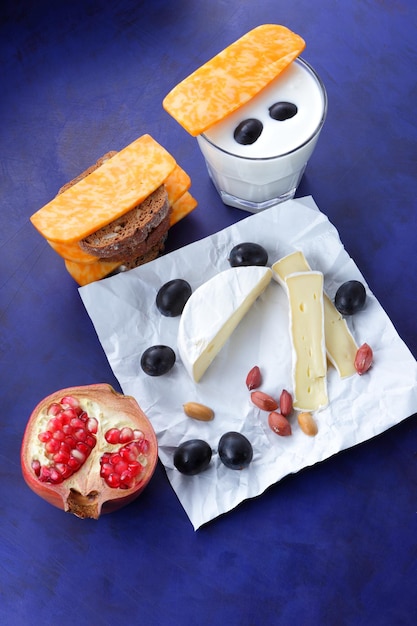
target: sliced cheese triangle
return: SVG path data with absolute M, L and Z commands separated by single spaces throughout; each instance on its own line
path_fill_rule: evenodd
M 198 382 L 233 332 L 255 301 L 266 288 L 272 277 L 272 269 L 265 267 L 251 266 L 231 268 L 219 273 L 195 290 L 187 302 L 182 313 L 179 325 L 177 344 L 181 359 L 187 371 L 193 380 Z

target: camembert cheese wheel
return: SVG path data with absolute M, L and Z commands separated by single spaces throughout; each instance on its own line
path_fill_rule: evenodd
M 177 343 L 180 356 L 184 367 L 195 382 L 199 381 L 228 339 L 256 300 L 266 288 L 272 277 L 271 268 L 256 266 L 249 267 L 234 267 L 219 273 L 196 289 L 188 300 L 181 315 L 179 326 Z

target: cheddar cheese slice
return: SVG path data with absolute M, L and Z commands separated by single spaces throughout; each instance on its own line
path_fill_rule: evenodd
M 305 41 L 286 27 L 273 24 L 264 24 L 250 31 L 212 58 L 173 88 L 163 100 L 163 106 L 167 112 L 193 136 L 199 135 L 250 100 L 283 71 L 305 48 Z
M 171 173 L 164 182 L 165 186 L 168 196 L 168 200 L 171 206 L 187 191 L 188 191 L 191 185 L 191 180 L 188 174 L 177 164 L 175 168 Z
M 315 411 L 328 405 L 327 386 L 327 368 L 324 327 L 323 284 L 323 276 L 321 272 L 308 271 L 289 275 L 286 279 L 290 311 L 290 328 L 293 351 L 293 374 L 294 408 L 304 411 Z
M 191 180 L 188 174 L 177 164 L 174 169 L 163 182 L 167 191 L 168 197 L 168 201 L 172 207 L 170 225 L 172 225 L 187 215 L 198 204 L 189 194 L 188 198 L 184 195 L 191 186 Z M 78 241 L 71 243 L 56 242 L 48 240 L 49 245 L 62 257 L 67 260 L 79 263 L 93 263 L 97 262 L 97 257 L 86 252 L 80 248 Z M 190 206 L 194 201 L 194 207 Z M 181 199 L 180 203 L 176 202 Z
M 144 200 L 164 182 L 176 166 L 176 161 L 166 150 L 149 135 L 143 135 L 107 161 L 100 167 L 56 197 L 32 216 L 31 220 L 36 229 L 49 241 L 66 244 L 76 242 L 113 221 Z
M 326 351 L 329 360 L 336 369 L 341 379 L 354 375 L 356 372 L 354 365 L 355 358 L 358 347 L 351 333 L 345 320 L 336 308 L 331 300 L 326 293 L 323 294 L 324 312 L 325 334 Z M 274 274 L 274 278 L 284 286 L 287 277 L 293 273 L 310 271 L 311 269 L 302 251 L 295 251 L 281 259 L 272 265 L 272 269 Z
M 99 280 L 109 275 L 109 274 L 120 266 L 120 262 L 113 262 L 97 261 L 97 258 L 94 263 L 78 263 L 73 261 L 65 260 L 65 265 L 68 272 L 81 287 L 95 281 Z
M 170 226 L 172 226 L 182 219 L 197 207 L 197 201 L 189 192 L 185 192 L 182 196 L 175 201 L 172 206 L 172 211 L 170 217 Z

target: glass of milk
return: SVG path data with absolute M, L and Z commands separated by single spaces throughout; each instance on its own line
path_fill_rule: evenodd
M 325 87 L 314 69 L 304 59 L 298 58 L 272 82 L 246 104 L 198 136 L 197 140 L 206 162 L 209 175 L 225 204 L 255 213 L 294 197 L 308 161 L 313 152 L 326 117 L 327 109 L 327 97 Z

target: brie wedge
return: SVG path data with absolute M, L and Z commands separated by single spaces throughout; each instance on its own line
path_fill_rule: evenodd
M 341 315 L 334 305 L 330 298 L 324 292 L 324 316 L 326 349 L 329 360 L 336 369 L 341 379 L 356 374 L 354 363 L 356 354 L 358 347 L 347 325 L 346 321 Z M 272 268 L 275 278 L 281 285 L 285 287 L 286 277 L 293 273 L 310 271 L 311 269 L 302 251 L 295 251 L 273 264 Z
M 186 370 L 194 381 L 198 382 L 237 326 L 255 301 L 265 289 L 271 280 L 272 272 L 270 268 L 257 266 L 234 267 L 219 273 L 196 289 L 188 300 L 181 315 L 179 326 L 177 342 L 179 353 Z
M 290 328 L 293 351 L 293 374 L 294 408 L 304 411 L 316 411 L 328 404 L 327 387 L 327 367 L 324 326 L 323 287 L 323 276 L 321 272 L 308 271 L 287 275 L 286 282 L 290 312 Z

